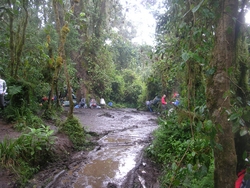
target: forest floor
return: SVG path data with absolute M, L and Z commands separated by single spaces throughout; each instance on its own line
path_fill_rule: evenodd
M 37 173 L 26 187 L 34 187 L 39 188 L 43 187 L 47 184 L 49 179 L 51 180 L 51 175 L 57 174 L 64 169 L 69 169 L 72 164 L 76 165 L 83 161 L 88 159 L 88 151 L 84 151 L 81 153 L 81 157 L 77 158 L 78 159 L 71 157 L 76 153 L 72 149 L 72 144 L 67 136 L 60 133 L 56 133 L 56 144 L 57 152 L 61 155 L 61 159 L 51 164 Z M 117 186 L 114 184 L 108 184 L 107 187 L 112 188 L 124 187 L 129 188 L 137 187 L 138 188 L 142 188 L 146 187 L 139 182 L 138 176 L 143 177 L 146 183 L 147 187 L 154 188 L 159 188 L 159 182 L 158 177 L 160 176 L 161 172 L 160 166 L 156 164 L 144 155 L 143 154 L 143 159 L 145 166 L 141 164 L 137 164 L 135 169 L 131 170 L 127 175 L 128 181 L 123 184 L 125 186 Z M 13 124 L 7 123 L 0 117 L 0 142 L 5 138 L 13 139 L 18 137 L 21 133 L 14 129 Z M 4 169 L 0 169 L 0 188 L 11 188 L 18 187 L 15 182 L 16 177 L 11 171 Z M 98 134 L 93 136 L 91 142 L 97 144 L 97 141 L 104 135 Z M 84 117 L 84 121 L 88 122 L 92 120 L 94 115 Z M 152 138 L 148 138 L 149 141 L 152 141 Z M 54 130 L 55 126 L 51 125 Z M 143 172 L 151 172 L 149 173 L 141 173 Z M 53 186 L 45 186 L 48 187 L 55 187 Z M 98 123 L 97 121 L 93 123 Z

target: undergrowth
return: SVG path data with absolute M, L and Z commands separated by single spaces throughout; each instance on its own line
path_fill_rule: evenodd
M 83 150 L 85 148 L 86 144 L 86 133 L 84 129 L 81 125 L 81 124 L 78 119 L 73 116 L 74 117 L 67 118 L 67 120 L 60 125 L 61 129 L 61 131 L 68 135 L 73 144 L 75 149 L 78 150 Z
M 0 144 L 0 157 L 1 161 L 0 164 L 2 168 L 10 169 L 16 176 L 19 187 L 24 187 L 28 180 L 37 172 L 38 172 L 41 167 L 45 165 L 53 159 L 54 143 L 53 130 L 50 130 L 49 127 L 43 125 L 39 128 L 35 129 L 36 128 L 28 128 L 26 132 L 24 133 L 18 138 L 14 140 L 5 138 Z
M 200 185 L 206 184 L 206 188 L 213 187 L 213 178 L 212 174 L 213 164 L 212 150 L 210 144 L 210 138 L 205 133 L 199 126 L 191 127 L 191 123 L 188 118 L 181 118 L 181 121 L 175 111 L 164 118 L 165 119 L 159 118 L 159 127 L 154 133 L 155 138 L 150 146 L 146 150 L 147 155 L 153 159 L 153 160 L 162 165 L 163 170 L 163 174 L 160 179 L 162 187 L 190 187 L 190 188 L 202 186 Z M 208 125 L 210 123 L 203 122 L 203 128 L 206 128 L 206 131 L 209 132 Z

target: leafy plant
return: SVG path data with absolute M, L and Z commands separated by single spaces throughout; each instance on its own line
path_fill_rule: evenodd
M 83 149 L 86 143 L 86 139 L 85 132 L 84 128 L 82 127 L 78 119 L 74 117 L 70 117 L 72 118 L 67 118 L 67 120 L 59 126 L 61 126 L 61 131 L 67 134 L 72 142 L 75 148 L 75 149 L 79 150 Z
M 1 166 L 12 169 L 17 176 L 21 187 L 23 187 L 27 181 L 27 180 L 31 178 L 33 174 L 39 170 L 41 166 L 45 165 L 47 162 L 52 161 L 54 148 L 54 143 L 53 130 L 50 130 L 49 127 L 43 126 L 40 129 L 29 128 L 29 132 L 23 134 L 15 140 L 8 139 L 4 139 L 0 144 L 0 157 L 1 163 L 0 161 Z
M 188 118 L 182 118 L 180 122 L 180 114 L 172 113 L 165 119 L 159 119 L 160 126 L 154 133 L 155 138 L 153 142 L 147 149 L 147 154 L 153 158 L 157 162 L 161 164 L 164 170 L 163 176 L 161 179 L 162 184 L 166 186 L 168 185 L 179 186 L 191 187 L 191 180 L 195 178 L 199 179 L 206 176 L 211 163 L 212 157 L 211 147 L 210 142 L 210 137 L 204 135 L 201 131 L 205 131 L 205 126 L 198 132 L 192 132 L 190 128 L 191 128 L 191 123 Z

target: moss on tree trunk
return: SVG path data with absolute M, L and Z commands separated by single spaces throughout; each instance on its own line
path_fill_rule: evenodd
M 232 131 L 232 123 L 228 119 L 227 115 L 226 110 L 230 110 L 230 81 L 228 73 L 229 69 L 235 61 L 235 21 L 231 18 L 236 17 L 237 13 L 237 6 L 238 8 L 237 0 L 220 0 L 219 3 L 218 12 L 219 16 L 216 29 L 216 34 L 215 45 L 213 51 L 213 55 L 212 59 L 210 63 L 210 67 L 215 70 L 213 75 L 208 78 L 207 89 L 207 104 L 209 111 L 211 119 L 217 128 L 216 139 L 217 144 L 221 146 L 222 149 L 218 148 L 214 148 L 215 171 L 214 174 L 214 183 L 215 187 L 233 188 L 236 177 L 236 163 L 237 161 L 236 156 L 234 139 L 234 135 Z

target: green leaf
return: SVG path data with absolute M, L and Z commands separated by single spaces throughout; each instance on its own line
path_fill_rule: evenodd
M 207 130 L 211 130 L 211 129 L 213 126 L 213 122 L 210 120 L 206 120 L 208 121 L 205 121 L 204 125 L 206 126 L 204 127 L 206 131 Z
M 14 85 L 13 86 L 9 86 L 8 91 L 10 95 L 14 95 L 20 93 L 22 89 L 22 86 L 18 86 Z
M 178 167 L 176 163 L 172 163 L 172 170 L 175 170 L 173 171 L 177 170 Z
M 241 129 L 240 134 L 240 136 L 243 136 L 249 133 L 248 132 L 246 129 Z
M 237 119 L 240 115 L 238 113 L 234 113 L 230 115 L 229 120 L 231 121 Z
M 239 122 L 241 126 L 245 126 L 245 121 L 241 118 L 239 121 Z
M 206 73 L 208 75 L 213 75 L 215 73 L 215 69 L 213 68 L 211 68 L 207 70 Z
M 194 171 L 192 169 L 192 164 L 188 164 L 187 167 L 189 172 L 190 172 Z
M 239 131 L 239 126 L 235 125 L 233 125 L 232 130 L 233 133 L 235 133 Z
M 248 152 L 244 151 L 243 155 L 243 159 L 244 161 L 247 157 L 247 153 Z
M 43 149 L 39 146 L 37 146 L 36 149 L 41 150 Z
M 205 0 L 202 0 L 198 5 L 193 8 L 192 7 L 192 12 L 195 13 L 200 7 L 204 1 Z
M 189 57 L 188 53 L 184 52 L 183 54 L 182 52 L 182 58 L 186 63 L 188 61 Z

